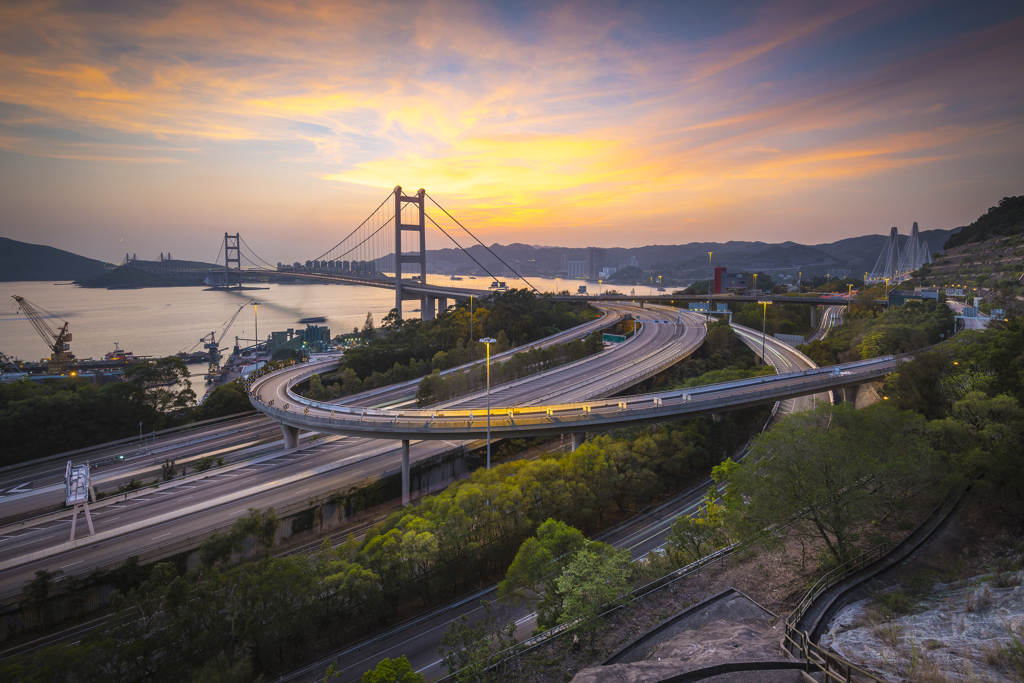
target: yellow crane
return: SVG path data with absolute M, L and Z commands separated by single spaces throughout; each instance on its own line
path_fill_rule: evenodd
M 61 375 L 66 374 L 69 363 L 75 359 L 70 350 L 70 343 L 72 336 L 69 330 L 69 323 L 64 320 L 61 329 L 55 330 L 44 320 L 48 318 L 59 318 L 59 317 L 33 304 L 22 297 L 16 295 L 12 297 L 17 301 L 21 311 L 29 320 L 51 351 L 51 355 L 47 370 L 47 375 Z

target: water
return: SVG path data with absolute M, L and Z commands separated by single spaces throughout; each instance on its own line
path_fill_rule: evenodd
M 60 320 L 68 320 L 73 337 L 71 349 L 78 359 L 101 358 L 118 342 L 121 348 L 145 356 L 161 357 L 193 348 L 202 337 L 215 330 L 219 341 L 223 325 L 246 301 L 257 300 L 258 308 L 248 307 L 240 313 L 221 348 L 233 347 L 236 336 L 243 340 L 255 340 L 257 319 L 260 338 L 265 340 L 270 332 L 305 328 L 298 320 L 322 315 L 333 336 L 363 327 L 367 312 L 372 313 L 376 326 L 394 305 L 393 290 L 354 285 L 270 284 L 266 290 L 232 291 L 205 291 L 197 287 L 182 287 L 121 290 L 87 289 L 54 282 L 0 282 L 0 351 L 12 358 L 35 360 L 49 357 L 47 348 L 23 314 L 19 313 L 12 295 L 19 295 L 58 317 L 46 322 L 58 328 Z M 595 282 L 530 277 L 529 281 L 542 292 L 575 291 L 583 283 L 591 294 L 609 289 Z M 452 282 L 447 276 L 429 275 L 428 283 L 485 289 L 491 280 L 481 277 Z M 417 317 L 418 301 L 406 300 L 403 306 L 405 318 Z M 635 287 L 637 295 L 655 293 L 654 288 Z M 517 279 L 506 278 L 509 287 L 523 286 Z M 628 294 L 633 287 L 618 285 L 617 290 Z M 192 367 L 193 377 L 200 366 Z

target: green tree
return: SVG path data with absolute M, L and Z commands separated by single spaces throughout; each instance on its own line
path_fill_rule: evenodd
M 60 570 L 51 571 L 46 569 L 36 570 L 34 577 L 25 584 L 25 590 L 28 605 L 36 615 L 38 622 L 44 630 L 48 629 L 51 623 L 50 611 L 48 603 L 55 586 L 55 579 L 64 572 Z
M 365 672 L 361 679 L 362 683 L 425 683 L 424 675 L 414 672 L 407 658 L 404 655 L 394 659 L 383 659 L 373 670 Z
M 449 674 L 456 674 L 459 682 L 477 681 L 493 662 L 492 658 L 516 644 L 515 633 L 515 622 L 508 613 L 501 614 L 492 602 L 482 600 L 484 615 L 472 626 L 465 614 L 453 622 L 442 637 L 438 652 Z
M 909 502 L 937 492 L 937 484 L 942 472 L 941 461 L 925 439 L 926 424 L 919 415 L 883 404 L 879 404 L 858 412 L 847 406 L 822 406 L 790 417 L 755 440 L 744 463 L 732 466 L 730 483 L 737 493 L 731 500 L 744 499 L 744 503 L 731 505 L 734 525 L 749 538 L 773 539 L 785 532 L 820 538 L 836 563 L 846 561 L 857 553 L 858 529 L 865 524 L 900 518 Z
M 376 333 L 373 316 L 371 312 L 368 311 L 361 334 L 367 339 L 373 339 Z
M 564 597 L 564 611 L 559 619 L 560 623 L 568 623 L 579 619 L 581 631 L 590 635 L 590 648 L 593 653 L 595 632 L 603 625 L 602 613 L 614 602 L 627 592 L 631 571 L 629 550 L 605 550 L 595 547 L 587 547 L 576 553 L 556 582 L 559 591 Z
M 585 546 L 587 541 L 582 532 L 563 522 L 549 519 L 538 528 L 536 537 L 526 540 L 521 546 L 498 589 L 499 600 L 518 601 L 534 604 L 537 612 L 538 627 L 543 629 L 556 624 L 563 608 L 562 595 L 557 586 L 557 579 L 575 553 Z
M 725 545 L 727 538 L 724 525 L 724 508 L 718 503 L 719 493 L 715 487 L 710 487 L 700 503 L 704 514 L 696 515 L 679 515 L 673 523 L 666 541 L 666 550 L 676 563 L 683 565 L 698 561 L 713 551 Z

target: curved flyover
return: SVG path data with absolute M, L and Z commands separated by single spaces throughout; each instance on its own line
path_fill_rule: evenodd
M 543 411 L 548 404 L 573 404 L 609 396 L 652 376 L 689 355 L 704 342 L 706 330 L 702 317 L 673 309 L 668 313 L 661 309 L 628 309 L 641 324 L 639 332 L 624 343 L 591 357 L 516 381 L 491 387 L 492 423 L 496 423 L 499 413 L 522 415 Z M 422 435 L 384 429 L 375 432 L 370 423 L 376 421 L 396 427 L 409 415 L 444 421 L 444 415 L 472 416 L 486 429 L 485 393 L 481 391 L 426 410 L 386 410 L 314 401 L 298 396 L 291 388 L 313 375 L 328 369 L 333 364 L 329 363 L 295 366 L 257 378 L 250 387 L 250 400 L 256 408 L 288 427 L 326 433 L 405 439 L 439 439 L 478 438 L 476 429 L 463 430 L 464 436 L 457 436 L 455 431 L 435 432 L 428 430 Z M 342 416 L 363 427 L 351 429 L 337 421 Z M 571 430 L 553 430 L 545 433 L 580 432 L 587 428 Z
M 490 418 L 492 438 L 523 437 L 585 432 L 624 426 L 659 422 L 676 418 L 711 414 L 854 386 L 878 379 L 896 370 L 898 360 L 891 356 L 826 368 L 808 369 L 766 377 L 617 399 L 577 399 L 575 395 L 585 395 L 587 378 L 578 371 L 561 381 L 580 382 L 580 386 L 563 386 L 556 395 L 541 394 L 528 402 L 492 404 Z M 345 407 L 297 398 L 287 389 L 318 371 L 317 367 L 299 367 L 266 375 L 252 385 L 251 401 L 258 409 L 288 426 L 319 432 L 403 440 L 470 439 L 485 437 L 487 428 L 487 410 L 478 407 L 450 406 L 434 409 L 393 411 Z M 641 362 L 637 362 L 637 373 L 651 372 Z M 594 382 L 605 382 L 608 378 L 594 377 Z M 618 370 L 628 375 L 632 366 Z

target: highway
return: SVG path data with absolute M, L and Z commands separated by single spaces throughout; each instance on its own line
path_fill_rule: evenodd
M 284 677 L 285 681 L 308 682 L 322 680 L 323 671 L 335 658 L 344 672 L 340 680 L 344 683 L 359 681 L 363 672 L 373 668 L 383 658 L 408 657 L 414 669 L 431 681 L 447 675 L 437 653 L 441 637 L 454 621 L 466 615 L 472 624 L 484 615 L 480 600 L 496 600 L 496 584 L 491 584 L 361 641 L 350 644 L 327 656 L 294 671 Z M 696 513 L 704 493 L 712 483 L 708 477 L 652 509 L 593 537 L 619 548 L 628 548 L 634 561 L 663 546 L 669 529 L 677 515 Z M 766 340 L 766 357 L 781 371 L 814 368 L 814 364 L 786 345 L 769 336 Z M 536 625 L 535 616 L 523 607 L 503 608 L 517 624 L 517 638 L 521 641 L 530 635 Z M 772 422 L 791 412 L 809 407 L 809 401 L 784 401 Z M 735 325 L 745 343 L 758 345 L 756 351 L 760 353 L 761 334 Z M 830 400 L 827 393 L 816 398 Z
M 398 441 L 333 436 L 302 444 L 298 449 L 280 450 L 280 440 L 269 446 L 276 451 L 240 468 L 222 473 L 215 470 L 202 480 L 169 486 L 140 497 L 114 501 L 93 512 L 97 537 L 87 537 L 80 522 L 77 541 L 67 544 L 70 518 L 54 520 L 0 536 L 0 599 L 17 595 L 36 569 L 60 569 L 67 574 L 83 575 L 133 555 L 171 547 L 229 523 L 249 507 L 265 509 L 312 498 L 397 469 L 400 450 Z M 665 355 L 662 347 L 677 339 L 674 325 L 650 324 L 651 332 L 592 358 L 600 362 L 602 372 L 609 375 L 602 387 L 620 387 L 624 377 L 608 370 L 613 365 L 630 367 L 630 361 L 641 365 L 645 372 L 653 372 L 657 363 L 671 363 L 671 354 Z M 413 463 L 460 445 L 460 441 L 442 440 L 412 444 L 410 459 Z M 696 346 L 703 340 L 703 323 L 678 335 Z M 533 392 L 533 397 L 552 394 L 548 373 L 542 374 L 544 384 Z M 530 398 L 529 380 L 520 381 L 516 390 L 523 398 Z M 586 363 L 555 369 L 586 374 Z M 663 318 L 663 314 L 649 311 L 641 314 L 652 320 Z M 566 382 L 564 392 L 577 392 L 580 388 Z M 253 456 L 243 449 L 239 456 Z

